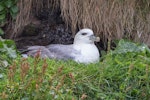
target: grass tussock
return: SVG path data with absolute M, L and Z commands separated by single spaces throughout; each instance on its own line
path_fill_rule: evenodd
M 0 96 L 2 99 L 17 100 L 15 99 L 38 100 L 44 99 L 53 100 L 110 100 L 115 99 L 120 100 L 124 100 L 129 99 L 136 100 L 149 99 L 150 95 L 149 90 L 150 92 L 149 84 L 150 86 L 150 51 L 147 46 L 128 42 L 121 40 L 118 45 L 116 49 L 112 51 L 102 58 L 101 57 L 101 62 L 94 64 L 85 65 L 76 63 L 72 61 L 65 62 L 63 61 L 58 61 L 50 59 L 40 59 L 38 55 L 34 58 L 22 59 L 18 58 L 10 65 L 9 69 L 6 69 L 0 72 L 1 74 L 0 81 Z
M 6 32 L 9 38 L 13 39 L 14 38 L 20 35 L 20 34 L 25 26 L 31 22 L 31 19 L 32 15 L 31 17 L 32 4 L 32 0 L 19 0 L 17 4 L 18 8 L 19 8 L 19 12 L 18 13 L 15 22 L 14 20 L 9 22 L 11 23 L 9 24 Z
M 144 42 L 146 43 L 149 38 L 150 26 L 150 1 L 148 0 L 121 0 L 113 0 L 109 1 L 105 0 L 87 0 L 83 1 L 79 0 L 61 0 L 60 3 L 61 10 L 62 12 L 62 16 L 67 24 L 70 25 L 74 33 L 77 28 L 82 28 L 87 27 L 92 28 L 96 34 L 100 36 L 104 43 L 107 43 L 107 40 L 121 39 L 121 38 L 125 37 L 129 39 L 132 39 L 136 41 Z
M 20 0 L 18 1 L 19 13 L 15 22 L 9 27 L 13 29 L 10 34 L 11 34 L 11 38 L 19 36 L 24 27 L 25 26 L 31 22 L 33 17 L 33 12 L 39 13 L 38 12 L 43 8 L 50 8 L 55 10 L 55 6 L 56 7 L 60 8 L 61 12 L 61 15 L 67 25 L 71 27 L 73 33 L 75 33 L 78 28 L 80 29 L 83 28 L 87 27 L 93 29 L 96 34 L 100 36 L 102 41 L 105 45 L 105 48 L 107 43 L 112 41 L 110 40 L 125 38 L 131 39 L 135 41 L 142 42 L 143 42 L 149 45 L 150 43 L 149 39 L 150 37 L 149 32 L 150 34 L 150 1 L 148 0 L 110 0 L 112 1 L 104 0 L 83 0 L 85 1 L 77 0 L 25 0 Z

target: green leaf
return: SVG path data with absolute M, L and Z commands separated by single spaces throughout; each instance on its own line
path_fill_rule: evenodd
M 16 48 L 14 41 L 6 39 L 4 39 L 0 38 L 0 52 L 2 52 L 10 58 L 16 58 L 17 57 Z
M 4 45 L 4 48 L 7 54 L 10 58 L 16 58 L 17 56 L 16 51 L 12 48 L 11 47 L 9 48 L 6 44 L 2 44 Z
M 15 45 L 14 41 L 8 39 L 4 41 L 5 45 L 6 43 L 8 47 L 12 47 L 12 45 L 14 49 L 15 47 Z
M 16 5 L 11 7 L 11 10 L 13 13 L 17 13 L 18 11 L 18 7 Z
M 18 1 L 19 0 L 14 0 L 14 3 L 17 3 Z
M 17 15 L 17 13 L 13 13 L 11 10 L 10 14 L 13 19 L 15 19 Z
M 0 63 L 1 66 L 6 67 L 8 66 L 8 62 L 6 60 L 2 60 Z
M 4 77 L 3 74 L 0 74 L 0 79 L 2 79 Z
M 3 27 L 6 23 L 6 19 L 2 20 L 0 20 L 0 27 Z
M 1 12 L 4 8 L 4 6 L 0 5 L 0 10 Z
M 7 12 L 7 9 L 2 9 L 4 10 L 0 11 L 0 15 L 5 14 L 6 16 Z
M 136 52 L 136 53 L 140 52 L 144 52 L 145 50 L 145 49 L 144 45 L 140 45 L 129 41 L 121 40 L 120 40 L 117 47 L 116 48 L 114 52 L 115 53 L 121 54 L 131 52 Z
M 0 35 L 3 35 L 4 33 L 4 32 L 0 27 Z
M 3 20 L 7 17 L 5 16 L 7 15 L 3 14 L 1 15 L 0 16 L 0 20 Z
M 13 5 L 12 1 L 10 0 L 9 0 L 5 2 L 6 7 L 9 8 Z

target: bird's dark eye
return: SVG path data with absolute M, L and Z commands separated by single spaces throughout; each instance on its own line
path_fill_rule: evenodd
M 82 33 L 82 35 L 87 35 L 87 33 Z

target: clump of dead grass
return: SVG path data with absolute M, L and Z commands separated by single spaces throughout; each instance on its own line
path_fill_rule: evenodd
M 85 1 L 77 0 L 61 0 L 60 3 L 61 10 L 62 12 L 62 16 L 65 21 L 71 28 L 74 33 L 77 28 L 79 28 L 80 29 L 86 27 L 92 28 L 96 34 L 100 36 L 104 43 L 107 43 L 108 39 L 110 41 L 116 39 L 120 39 L 124 37 L 126 37 L 130 39 L 134 39 L 136 41 L 146 42 L 149 37 L 150 27 L 149 29 L 150 23 L 150 12 L 148 11 L 150 2 L 147 0 L 144 3 L 144 0 L 140 1 L 134 0 L 113 0 L 109 1 L 105 0 L 83 0 Z M 143 3 L 143 5 L 139 4 Z

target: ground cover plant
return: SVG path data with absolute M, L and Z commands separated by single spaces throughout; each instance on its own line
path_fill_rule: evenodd
M 2 67 L 7 67 L 9 62 L 11 62 L 11 58 L 12 59 L 17 57 L 17 53 L 15 44 L 13 40 L 5 39 L 4 39 L 0 37 L 0 69 L 4 68 Z
M 144 99 L 148 100 L 150 97 L 150 90 L 149 86 L 150 82 L 150 50 L 146 45 L 134 43 L 129 41 L 121 40 L 113 51 L 110 50 L 111 45 L 111 41 L 118 39 L 126 38 L 131 40 L 140 42 L 145 43 L 150 46 L 149 36 L 150 28 L 150 0 L 92 0 L 85 0 L 87 1 L 79 0 L 11 0 L 0 0 L 0 35 L 6 38 L 10 38 L 16 40 L 20 35 L 24 35 L 23 31 L 27 25 L 32 26 L 37 25 L 41 22 L 40 17 L 41 11 L 45 12 L 50 9 L 56 11 L 60 12 L 61 17 L 66 25 L 69 26 L 74 34 L 76 30 L 86 27 L 92 28 L 95 34 L 101 37 L 101 43 L 104 44 L 104 49 L 107 49 L 109 51 L 106 55 L 101 58 L 101 61 L 95 64 L 86 65 L 82 64 L 78 64 L 72 61 L 66 61 L 68 62 L 45 59 L 40 59 L 38 55 L 34 58 L 30 58 L 24 59 L 19 55 L 17 55 L 14 42 L 10 40 L 5 40 L 0 38 L 0 100 L 14 100 L 18 99 L 25 100 L 41 100 L 45 99 L 52 100 L 111 100 L 115 99 L 120 100 L 139 100 Z M 45 18 L 52 19 L 50 14 L 43 13 Z M 43 21 L 48 27 L 51 22 L 52 21 Z M 49 24 L 44 22 L 50 22 Z
M 5 100 L 17 100 L 15 99 L 24 100 L 39 100 L 43 99 L 54 100 L 116 100 L 114 99 L 123 100 L 133 100 L 150 99 L 150 90 L 149 86 L 150 82 L 150 51 L 148 47 L 143 44 L 139 44 L 124 40 L 120 40 L 115 50 L 111 51 L 101 58 L 101 61 L 95 64 L 83 65 L 85 64 L 79 64 L 72 61 L 61 61 L 46 59 L 40 59 L 38 53 L 35 58 L 30 58 L 24 59 L 20 57 L 16 58 L 10 65 L 9 67 L 2 71 L 0 73 L 3 74 L 3 77 L 0 77 L 0 98 Z

